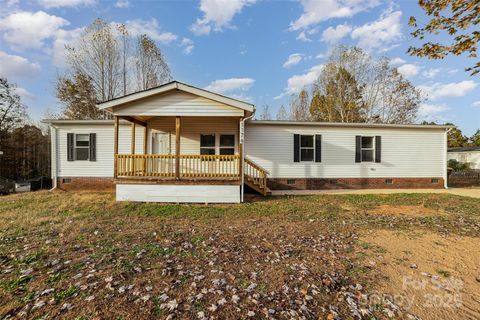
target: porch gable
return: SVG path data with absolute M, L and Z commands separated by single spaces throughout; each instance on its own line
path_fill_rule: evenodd
M 167 116 L 193 116 L 212 117 L 219 116 L 240 117 L 244 117 L 244 110 L 227 105 L 223 103 L 178 90 L 174 90 L 161 94 L 138 100 L 121 105 L 112 110 L 114 115 L 123 116 L 137 116 L 144 117 Z

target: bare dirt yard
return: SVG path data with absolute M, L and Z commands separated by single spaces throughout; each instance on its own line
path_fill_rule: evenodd
M 234 205 L 183 205 L 116 203 L 112 193 L 37 192 L 0 197 L 0 319 L 321 319 L 479 319 L 480 312 L 480 200 L 472 198 L 443 194 L 331 195 L 269 197 L 265 199 L 251 197 L 247 203 Z

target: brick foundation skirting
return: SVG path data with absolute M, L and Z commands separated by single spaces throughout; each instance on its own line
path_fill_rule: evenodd
M 444 182 L 443 178 L 431 177 L 433 178 L 336 178 L 272 178 L 268 179 L 268 185 L 271 190 L 310 190 L 333 189 L 390 189 L 413 188 L 444 188 Z M 57 187 L 62 190 L 68 191 L 73 190 L 84 190 L 111 191 L 115 190 L 115 183 L 113 178 L 101 177 L 62 177 L 57 179 Z
M 444 188 L 444 179 L 436 176 L 431 178 L 327 178 L 272 178 L 268 179 L 268 185 L 271 190 L 310 190 L 333 189 L 390 189 L 413 188 L 432 188 L 439 189 Z
M 106 177 L 61 177 L 57 179 L 57 187 L 62 190 L 68 191 L 72 191 L 74 190 L 79 191 L 83 190 L 108 191 L 114 191 L 115 189 L 114 179 Z

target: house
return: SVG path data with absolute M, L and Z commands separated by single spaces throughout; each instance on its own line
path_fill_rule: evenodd
M 456 160 L 460 163 L 469 163 L 471 169 L 476 169 L 480 170 L 480 147 L 476 146 L 470 147 L 464 147 L 448 148 L 448 160 L 452 159 Z
M 126 201 L 228 203 L 242 202 L 245 185 L 264 195 L 275 189 L 389 188 L 446 188 L 447 161 L 446 132 L 448 126 L 333 123 L 252 120 L 255 110 L 253 105 L 175 81 L 161 86 L 101 103 L 98 107 L 112 113 L 114 120 L 45 120 L 50 124 L 52 143 L 52 175 L 55 187 L 67 190 L 82 189 L 115 189 L 117 200 Z

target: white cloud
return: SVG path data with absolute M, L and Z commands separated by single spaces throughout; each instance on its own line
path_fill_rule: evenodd
M 442 113 L 449 110 L 449 108 L 444 104 L 432 104 L 422 103 L 419 108 L 418 113 L 418 117 L 420 120 L 433 121 L 444 121 L 445 119 L 441 116 L 441 112 Z
M 297 64 L 303 59 L 304 55 L 299 53 L 290 54 L 287 60 L 283 65 L 284 68 L 289 68 Z
M 397 11 L 385 10 L 377 20 L 365 24 L 354 29 L 351 35 L 352 39 L 358 39 L 358 45 L 366 50 L 370 50 L 383 47 L 401 39 L 402 38 L 401 27 L 401 23 L 400 19 L 403 12 Z
M 145 34 L 152 39 L 159 42 L 163 44 L 168 44 L 176 40 L 178 36 L 170 32 L 161 31 L 158 21 L 153 17 L 150 21 L 139 19 L 131 20 L 127 20 L 125 24 L 129 32 L 133 36 L 137 36 Z
M 250 78 L 231 78 L 229 79 L 215 80 L 208 85 L 205 89 L 214 92 L 222 94 L 228 93 L 234 91 L 246 91 L 254 84 L 255 80 Z
M 131 3 L 127 0 L 117 0 L 114 6 L 118 8 L 127 8 L 131 6 Z
M 480 107 L 480 100 L 473 102 L 472 105 L 474 107 Z
M 304 29 L 323 21 L 333 18 L 340 18 L 351 17 L 358 13 L 369 9 L 379 4 L 379 0 L 321 0 L 323 1 L 315 0 L 299 0 L 303 7 L 303 14 L 295 21 L 290 23 L 290 30 L 297 30 Z
M 52 56 L 52 59 L 54 66 L 61 68 L 66 66 L 66 50 L 65 46 L 67 45 L 75 47 L 78 40 L 79 40 L 84 29 L 82 28 L 77 28 L 72 30 L 59 30 L 56 35 L 53 44 L 52 48 L 48 50 Z
M 306 42 L 310 42 L 313 41 L 309 38 L 308 37 L 304 31 L 300 32 L 298 36 L 297 35 L 296 40 L 298 40 Z
M 352 31 L 352 27 L 350 25 L 346 24 L 341 24 L 334 27 L 336 28 L 330 27 L 323 31 L 321 39 L 323 41 L 332 44 L 337 42 L 341 39 L 346 36 Z
M 21 78 L 31 77 L 37 74 L 40 70 L 40 65 L 37 63 L 33 63 L 29 61 L 25 58 L 17 55 L 10 55 L 0 50 L 0 76 L 8 78 L 16 79 Z
M 192 40 L 188 38 L 183 38 L 180 44 L 181 47 L 183 47 L 183 52 L 188 55 L 189 54 L 191 53 L 194 48 L 194 44 Z
M 390 65 L 394 66 L 397 65 L 405 64 L 406 61 L 403 59 L 399 57 L 397 57 L 390 60 Z
M 422 74 L 423 76 L 427 78 L 434 78 L 439 72 L 440 74 L 441 69 L 439 68 L 431 68 L 427 70 L 425 70 Z
M 420 67 L 414 64 L 404 64 L 397 68 L 398 72 L 404 76 L 404 77 L 409 78 L 416 76 L 419 72 L 420 71 Z
M 34 97 L 34 95 L 24 88 L 22 87 L 17 87 L 19 86 L 15 87 L 15 93 L 16 93 L 23 99 L 33 99 Z
M 38 1 L 40 5 L 46 8 L 53 8 L 66 7 L 87 6 L 92 5 L 96 3 L 96 0 L 40 0 Z
M 68 21 L 60 17 L 54 15 L 50 15 L 43 11 L 31 12 L 24 11 L 13 13 L 0 20 L 0 31 L 3 31 L 3 38 L 14 47 L 19 48 L 41 48 L 43 45 L 46 39 L 54 37 L 60 29 L 60 28 L 69 24 Z
M 287 86 L 281 94 L 275 97 L 275 99 L 279 99 L 285 96 L 285 95 L 289 95 L 300 92 L 304 88 L 314 83 L 319 76 L 323 68 L 323 64 L 319 64 L 309 69 L 306 73 L 299 75 L 295 75 L 291 77 L 287 80 Z
M 459 82 L 455 83 L 455 82 L 445 84 L 441 83 L 435 83 L 431 85 L 421 85 L 417 87 L 427 95 L 429 99 L 433 100 L 437 100 L 441 98 L 450 97 L 459 97 L 464 96 L 476 88 L 478 84 L 471 80 L 466 80 Z
M 241 12 L 244 7 L 255 3 L 257 0 L 201 0 L 200 5 L 200 10 L 203 14 L 203 18 L 197 18 L 196 22 L 189 28 L 195 35 L 208 35 L 212 30 L 218 32 L 225 28 L 231 27 L 231 22 L 235 15 Z

